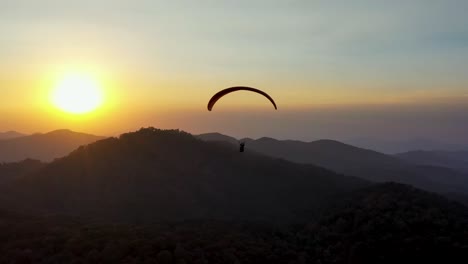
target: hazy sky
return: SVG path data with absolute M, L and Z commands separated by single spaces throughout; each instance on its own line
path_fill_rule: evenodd
M 302 139 L 367 137 L 398 138 L 426 137 L 468 142 L 468 0 L 324 1 L 193 1 L 83 0 L 79 1 L 49 0 L 0 0 L 0 130 L 45 131 L 64 127 L 103 134 L 118 133 L 144 126 L 173 127 L 195 132 L 219 131 L 239 136 L 271 136 Z M 58 113 L 47 100 L 52 86 L 60 72 L 71 70 L 93 72 L 105 87 L 106 106 L 92 116 L 71 116 Z M 274 111 L 266 100 L 255 95 L 241 94 L 226 98 L 210 113 L 206 111 L 206 104 L 211 94 L 222 88 L 234 85 L 256 86 L 270 93 L 277 100 L 279 111 Z

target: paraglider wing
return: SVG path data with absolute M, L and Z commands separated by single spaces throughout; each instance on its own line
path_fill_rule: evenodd
M 273 105 L 276 110 L 277 108 L 276 104 L 274 101 L 268 94 L 258 89 L 250 87 L 240 86 L 235 86 L 237 87 L 233 87 L 227 88 L 215 94 L 210 100 L 208 104 L 208 110 L 211 111 L 216 102 L 221 98 L 226 95 L 233 92 L 237 91 L 241 91 L 241 90 L 254 92 L 262 95 L 266 97 Z

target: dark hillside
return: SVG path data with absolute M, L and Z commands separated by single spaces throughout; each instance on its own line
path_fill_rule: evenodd
M 310 165 L 301 165 L 256 154 L 239 153 L 237 148 L 224 144 L 204 142 L 187 133 L 176 130 L 161 130 L 149 128 L 137 132 L 124 134 L 119 138 L 111 138 L 81 147 L 66 157 L 56 160 L 38 172 L 22 179 L 10 186 L 13 191 L 11 195 L 24 206 L 45 209 L 49 211 L 85 215 L 137 222 L 144 221 L 188 219 L 200 218 L 281 220 L 292 219 L 305 210 L 316 207 L 326 201 L 327 197 L 367 185 L 367 183 L 356 178 L 339 175 L 324 169 Z
M 140 226 L 91 222 L 60 216 L 33 217 L 0 211 L 0 263 L 88 263 L 155 263 L 164 264 L 177 263 L 226 263 L 230 264 L 285 263 L 359 264 L 383 263 L 466 263 L 468 259 L 468 212 L 466 208 L 443 198 L 408 186 L 390 183 L 372 186 L 343 196 L 320 220 L 301 225 L 277 227 L 264 222 L 214 221 L 210 220 L 163 223 Z

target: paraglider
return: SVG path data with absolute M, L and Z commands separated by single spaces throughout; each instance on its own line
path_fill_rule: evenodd
M 266 93 L 258 89 L 250 87 L 242 86 L 234 86 L 236 87 L 225 88 L 227 89 L 222 90 L 214 95 L 210 100 L 207 107 L 209 111 L 211 111 L 216 102 L 224 96 L 230 93 L 238 91 L 249 91 L 257 93 L 262 95 L 266 97 L 273 105 L 277 111 L 277 107 L 275 102 L 272 97 L 271 97 Z
M 236 86 L 234 87 L 227 88 L 223 90 L 222 90 L 214 95 L 209 101 L 207 107 L 210 112 L 216 103 L 216 102 L 224 96 L 230 93 L 238 91 L 249 91 L 257 93 L 264 96 L 265 97 L 272 103 L 276 111 L 277 107 L 275 102 L 271 96 L 270 96 L 266 93 L 258 89 L 250 87 L 242 86 Z M 244 152 L 245 146 L 245 142 L 240 142 L 240 152 Z

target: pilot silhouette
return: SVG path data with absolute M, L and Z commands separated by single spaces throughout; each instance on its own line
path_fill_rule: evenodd
M 240 144 L 240 152 L 244 152 L 245 144 L 246 143 L 242 142 Z

